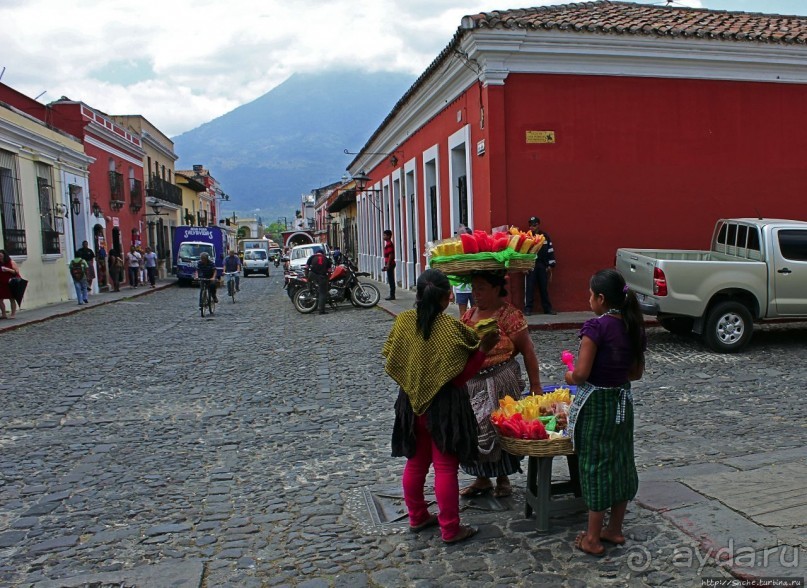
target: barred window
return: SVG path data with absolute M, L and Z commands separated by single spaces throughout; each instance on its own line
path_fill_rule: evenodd
M 21 192 L 19 188 L 19 181 L 17 175 L 16 155 L 10 151 L 0 150 L 0 220 L 2 224 L 2 231 L 4 246 L 9 255 L 27 255 L 27 246 L 22 203 L 20 199 Z
M 55 214 L 53 197 L 54 193 L 52 170 L 51 166 L 40 162 L 36 162 L 37 187 L 38 191 L 42 238 L 43 254 L 60 254 L 59 224 L 63 219 Z

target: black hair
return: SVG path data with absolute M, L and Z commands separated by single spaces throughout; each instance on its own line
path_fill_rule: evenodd
M 629 338 L 635 357 L 640 363 L 644 362 L 643 340 L 644 324 L 644 319 L 635 293 L 627 287 L 624 277 L 617 270 L 609 268 L 597 272 L 590 278 L 590 288 L 595 296 L 602 294 L 609 309 L 615 309 L 620 311 L 623 320 L 627 327 Z
M 417 326 L 419 331 L 423 336 L 425 340 L 429 339 L 435 320 L 443 310 L 442 303 L 451 288 L 449 280 L 441 271 L 434 269 L 428 269 L 418 277 L 416 287 L 416 298 Z
M 3 259 L 2 263 L 5 264 L 10 264 L 11 259 L 9 255 L 5 249 L 0 249 L 0 253 L 4 254 L 3 255 Z
M 389 229 L 387 229 L 383 231 L 383 235 L 386 236 L 392 237 L 392 231 Z
M 506 275 L 504 272 L 494 271 L 474 271 L 471 277 L 480 277 L 493 286 L 499 288 L 499 296 L 502 297 L 509 295 L 506 287 Z

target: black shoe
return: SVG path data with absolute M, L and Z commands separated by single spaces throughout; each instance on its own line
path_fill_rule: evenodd
M 385 300 L 390 301 L 395 300 L 395 297 L 393 296 L 388 296 L 390 297 L 385 297 Z
M 218 298 L 216 297 L 214 297 L 213 300 L 213 302 L 218 304 L 219 302 Z
M 545 311 L 545 314 L 552 315 L 557 315 L 557 312 L 553 310 L 548 310 L 550 311 Z
M 530 310 L 525 310 L 524 313 L 525 316 L 530 316 L 532 315 L 532 311 Z

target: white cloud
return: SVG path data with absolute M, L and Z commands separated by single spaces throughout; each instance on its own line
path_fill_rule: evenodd
M 65 95 L 108 113 L 142 114 L 169 136 L 179 134 L 258 97 L 284 81 L 292 73 L 351 67 L 370 71 L 391 70 L 419 74 L 445 46 L 455 32 L 463 15 L 509 7 L 512 2 L 465 0 L 139 0 L 61 0 L 57 5 L 50 0 L 0 1 L 0 21 L 4 24 L 0 67 L 7 67 L 3 82 L 32 97 L 47 91 L 41 100 L 48 102 Z M 565 0 L 522 2 L 526 5 L 560 4 Z M 679 0 L 678 5 L 703 6 L 702 0 Z

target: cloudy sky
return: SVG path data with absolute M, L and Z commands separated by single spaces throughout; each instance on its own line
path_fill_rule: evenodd
M 451 39 L 463 15 L 518 6 L 560 4 L 564 1 L 515 0 L 112 0 L 0 0 L 0 69 L 2 82 L 45 103 L 66 96 L 112 114 L 142 114 L 169 136 L 180 134 L 227 112 L 268 92 L 295 72 L 309 72 L 332 68 L 353 67 L 371 71 L 390 70 L 419 74 Z M 682 0 L 674 4 L 717 9 L 807 15 L 807 3 L 802 0 Z

